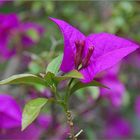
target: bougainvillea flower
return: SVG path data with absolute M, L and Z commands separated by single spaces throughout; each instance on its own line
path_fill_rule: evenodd
M 43 129 L 42 129 L 34 124 L 33 124 L 26 129 L 26 130 L 22 132 L 21 129 L 21 122 L 22 114 L 20 106 L 18 105 L 16 101 L 12 96 L 4 94 L 0 94 L 0 104 L 1 102 L 0 109 L 0 139 L 12 139 L 19 140 L 31 139 L 29 140 L 39 139 L 40 136 Z M 39 126 L 41 126 L 40 124 Z
M 105 125 L 105 129 L 103 133 L 103 138 L 106 139 L 110 140 L 123 139 L 130 138 L 132 134 L 132 126 L 130 122 L 121 116 L 114 114 L 115 115 L 107 116 L 106 124 Z
M 0 14 L 0 57 L 3 58 L 9 58 L 15 54 L 17 48 L 24 47 L 32 46 L 33 45 L 39 41 L 41 35 L 42 36 L 44 32 L 45 31 L 43 27 L 35 23 L 29 22 L 22 23 L 17 15 L 13 13 L 14 14 Z
M 41 127 L 39 127 L 34 124 L 30 125 L 25 131 L 21 131 L 21 127 L 19 127 L 8 129 L 0 129 L 0 139 L 3 140 L 28 140 L 26 139 L 35 140 L 39 140 L 40 137 L 42 133 L 42 131 Z
M 35 44 L 39 41 L 40 37 L 41 36 L 42 36 L 44 32 L 44 28 L 41 26 L 35 23 L 31 22 L 25 22 L 27 23 L 23 23 L 21 26 L 21 31 L 23 34 L 22 35 L 22 39 L 21 37 L 23 45 L 26 47 L 27 46 L 31 46 Z
M 64 72 L 68 72 L 74 69 L 77 69 L 83 74 L 84 78 L 82 81 L 86 83 L 92 81 L 97 74 L 111 67 L 117 63 L 124 57 L 135 50 L 139 47 L 138 45 L 130 41 L 117 36 L 109 33 L 102 33 L 92 34 L 88 36 L 86 36 L 77 29 L 65 22 L 65 21 L 53 18 L 49 18 L 57 24 L 61 31 L 63 35 L 64 39 L 64 54 L 62 62 L 60 69 Z
M 124 65 L 127 65 L 132 66 L 136 68 L 140 69 L 140 62 L 139 64 L 140 58 L 140 49 L 137 49 L 137 51 L 133 52 L 130 56 L 125 58 L 123 62 L 124 62 Z
M 8 58 L 13 55 L 14 51 L 14 50 L 9 47 L 8 46 L 9 42 L 10 44 L 10 38 L 14 37 L 10 35 L 12 31 L 16 31 L 15 30 L 19 25 L 19 20 L 16 15 L 17 14 L 10 14 L 6 15 L 4 14 L 0 14 L 0 56 L 6 58 Z
M 116 66 L 108 70 L 107 70 L 106 74 L 102 77 L 100 78 L 100 82 L 105 85 L 109 87 L 111 89 L 101 88 L 100 89 L 100 93 L 101 97 L 106 98 L 111 102 L 113 106 L 118 107 L 120 107 L 122 105 L 125 93 L 126 93 L 124 84 L 120 81 L 118 76 L 119 74 L 118 75 L 120 65 L 116 65 Z
M 51 115 L 41 114 L 38 118 L 38 123 L 40 127 L 47 129 L 49 128 L 52 122 L 52 118 Z
M 1 102 L 0 109 L 0 128 L 11 128 L 16 127 L 21 125 L 21 110 L 17 103 L 16 102 L 11 96 L 4 94 L 0 94 L 0 104 Z

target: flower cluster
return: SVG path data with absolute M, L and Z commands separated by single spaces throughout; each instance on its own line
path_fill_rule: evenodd
M 44 32 L 45 31 L 43 27 L 38 24 L 31 22 L 25 22 L 25 23 L 20 21 L 19 17 L 15 14 L 2 14 L 1 12 L 0 17 L 0 55 L 1 59 L 3 58 L 7 59 L 14 55 L 15 53 L 19 53 L 22 49 L 29 47 L 35 44 L 39 41 L 40 36 L 42 36 Z
M 92 34 L 86 36 L 77 29 L 68 23 L 62 20 L 54 18 L 48 18 L 56 24 L 57 24 L 64 38 L 64 47 L 63 58 L 61 59 L 62 54 L 49 63 L 46 72 L 37 74 L 24 74 L 16 75 L 6 80 L 0 81 L 0 84 L 29 84 L 34 86 L 30 90 L 26 89 L 28 93 L 26 100 L 31 99 L 25 106 L 22 115 L 20 106 L 17 103 L 14 98 L 9 95 L 0 94 L 0 121 L 0 139 L 10 139 L 8 138 L 17 139 L 38 139 L 42 137 L 46 138 L 45 134 L 47 130 L 54 139 L 64 139 L 67 137 L 67 133 L 70 132 L 70 139 L 75 140 L 80 135 L 83 130 L 77 131 L 74 126 L 73 118 L 70 110 L 69 109 L 69 102 L 71 95 L 78 90 L 90 86 L 97 86 L 99 91 L 98 96 L 93 102 L 93 97 L 88 104 L 89 109 L 85 107 L 85 110 L 81 109 L 82 111 L 76 112 L 79 116 L 84 118 L 87 122 L 91 119 L 90 117 L 93 112 L 98 116 L 97 120 L 104 119 L 104 126 L 100 132 L 103 138 L 110 139 L 124 138 L 131 137 L 132 130 L 130 122 L 117 112 L 119 108 L 123 103 L 124 97 L 126 94 L 126 88 L 120 79 L 119 74 L 121 67 L 120 61 L 125 57 L 139 48 L 139 44 L 133 41 L 125 39 L 116 35 L 104 32 Z M 33 22 L 21 22 L 19 18 L 16 14 L 0 14 L 0 57 L 6 59 L 11 58 L 14 54 L 19 55 L 25 49 L 37 43 L 45 31 L 43 27 Z M 60 124 L 64 117 L 57 118 L 57 112 L 55 112 L 55 102 L 64 109 L 69 127 Z M 51 110 L 52 116 L 44 114 L 39 116 L 37 120 L 33 122 L 37 117 L 42 109 L 50 100 L 50 110 L 46 111 L 47 113 Z M 111 111 L 111 106 L 106 110 L 106 106 L 100 108 L 100 101 L 104 101 L 101 99 L 106 99 L 110 101 L 113 107 L 117 107 L 115 111 Z M 139 96 L 135 103 L 135 111 L 139 117 L 139 108 L 140 101 Z M 100 111 L 97 110 L 97 112 L 92 109 L 98 106 Z M 135 55 L 137 60 L 139 57 L 139 51 Z M 22 123 L 22 131 L 28 126 L 27 130 L 20 132 Z M 136 60 L 130 59 L 130 62 Z M 127 57 L 125 60 L 129 60 Z M 46 89 L 47 86 L 50 89 Z M 73 107 L 75 104 L 73 101 Z M 11 109 L 8 109 L 9 105 Z M 90 115 L 90 109 L 92 110 Z M 75 133 L 75 129 L 78 133 Z
M 130 53 L 134 51 L 140 46 L 130 41 L 117 36 L 109 33 L 103 33 L 91 34 L 87 37 L 82 33 L 74 27 L 62 20 L 57 19 L 53 18 L 49 18 L 57 24 L 61 31 L 64 37 L 64 54 L 62 62 L 61 67 L 60 69 L 64 72 L 68 72 L 74 69 L 78 69 L 84 76 L 83 82 L 86 83 L 91 82 L 97 74 L 112 67 L 114 65 L 118 63 L 122 58 L 126 56 Z

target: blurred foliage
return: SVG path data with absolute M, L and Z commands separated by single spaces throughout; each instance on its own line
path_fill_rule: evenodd
M 31 48 L 30 51 L 25 53 L 25 55 L 30 56 L 32 61 L 30 61 L 26 71 L 29 71 L 31 73 L 36 74 L 41 72 L 44 73 L 47 65 L 51 59 L 58 55 L 63 49 L 63 40 L 60 32 L 56 26 L 47 17 L 54 17 L 65 20 L 78 28 L 87 35 L 91 33 L 102 32 L 108 32 L 116 34 L 122 36 L 126 38 L 132 38 L 138 42 L 140 42 L 140 1 L 129 1 L 125 0 L 121 1 L 75 1 L 58 1 L 44 0 L 36 1 L 16 0 L 13 1 L 9 1 L 0 6 L 0 13 L 9 13 L 16 12 L 20 17 L 24 21 L 33 21 L 42 25 L 46 28 L 45 34 L 37 45 Z M 139 76 L 139 70 L 135 72 L 128 67 L 125 67 L 121 73 L 120 77 L 127 87 L 127 93 L 124 98 L 124 106 L 118 111 L 126 117 L 135 122 L 134 111 L 134 100 L 139 92 L 139 87 L 134 88 L 132 81 L 137 81 L 136 77 Z M 95 118 L 92 120 L 96 123 L 91 124 L 90 116 L 87 120 L 85 118 L 83 124 L 79 115 L 76 120 L 81 128 L 84 128 L 86 134 L 81 135 L 85 138 L 91 140 L 96 139 L 96 134 L 98 134 L 98 131 L 102 122 L 97 121 L 97 123 Z M 89 105 L 91 101 L 87 102 L 89 95 L 94 99 L 97 99 L 99 93 L 98 89 L 87 88 L 86 90 L 81 90 L 77 91 L 75 99 L 76 103 L 73 103 L 72 107 L 75 106 L 78 111 L 78 105 L 82 103 L 82 109 Z M 2 76 L 6 67 L 9 62 L 6 62 L 0 65 L 0 76 Z M 38 39 L 38 36 L 31 30 L 28 34 L 32 36 L 33 39 Z M 134 138 L 140 138 L 140 135 L 136 130 Z M 108 103 L 103 101 L 102 105 L 106 107 Z M 38 90 L 38 95 L 41 95 L 40 90 Z M 64 120 L 59 118 L 60 122 Z M 43 88 L 37 87 L 37 89 L 41 89 Z M 135 79 L 130 79 L 133 77 Z M 134 127 L 136 124 L 134 122 Z M 78 101 L 81 103 L 77 103 Z

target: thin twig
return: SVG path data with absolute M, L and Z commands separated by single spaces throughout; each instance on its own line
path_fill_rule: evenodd
M 76 139 L 83 131 L 82 129 L 75 135 Z
M 70 128 L 70 136 L 69 136 L 71 140 L 77 140 L 76 136 L 75 138 L 74 129 L 74 124 L 72 118 L 71 112 L 69 111 L 66 112 L 67 122 Z

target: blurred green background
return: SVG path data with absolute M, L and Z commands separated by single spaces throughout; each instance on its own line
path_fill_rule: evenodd
M 140 32 L 139 28 L 140 18 L 140 2 L 138 1 L 111 1 L 107 0 L 101 1 L 48 1 L 44 0 L 36 1 L 14 0 L 15 1 L 10 1 L 5 3 L 4 5 L 0 7 L 0 12 L 8 13 L 15 12 L 20 16 L 22 20 L 34 21 L 43 25 L 47 28 L 46 37 L 47 38 L 43 39 L 42 38 L 41 47 L 35 49 L 40 49 L 42 52 L 42 48 L 46 48 L 47 45 L 49 47 L 46 49 L 49 49 L 50 41 L 51 36 L 55 36 L 56 39 L 60 40 L 60 34 L 56 27 L 48 18 L 49 16 L 58 18 L 63 19 L 80 29 L 81 31 L 87 35 L 91 33 L 98 32 L 104 32 L 104 31 L 121 35 L 126 37 L 135 39 L 136 41 L 140 40 Z
M 14 12 L 18 14 L 22 21 L 33 21 L 42 25 L 46 28 L 45 36 L 41 38 L 40 42 L 36 46 L 31 48 L 30 52 L 34 54 L 39 56 L 36 62 L 32 61 L 27 70 L 33 73 L 44 72 L 46 67 L 46 62 L 48 62 L 55 56 L 63 50 L 63 39 L 60 32 L 54 23 L 52 23 L 47 17 L 53 17 L 57 18 L 62 19 L 77 27 L 82 32 L 87 35 L 91 33 L 104 32 L 109 32 L 129 39 L 131 38 L 136 41 L 140 42 L 140 1 L 126 1 L 128 0 L 116 1 L 107 0 L 101 1 L 60 1 L 38 0 L 34 1 L 17 0 L 9 1 L 0 6 L 0 13 L 10 13 Z M 132 120 L 135 120 L 135 117 L 133 115 L 133 104 L 136 97 L 139 93 L 139 87 L 134 87 L 134 82 L 138 82 L 138 77 L 140 72 L 134 68 L 130 70 L 127 66 L 121 76 L 121 78 L 126 85 L 128 92 L 128 97 L 125 97 L 129 102 L 125 108 L 118 110 L 123 114 Z M 89 140 L 93 140 L 95 136 L 92 128 L 96 129 L 96 123 L 94 127 L 88 123 L 86 126 L 86 120 L 82 119 L 78 122 L 82 125 L 79 127 L 84 127 L 86 130 L 86 136 Z M 0 74 L 2 74 L 6 67 L 8 62 L 7 62 L 0 65 Z M 83 95 L 80 94 L 78 98 L 86 105 Z M 135 134 L 139 139 L 140 137 L 139 131 L 135 131 Z M 85 120 L 85 123 L 81 123 L 81 120 Z M 137 130 L 138 125 L 134 128 Z M 129 79 L 127 76 L 130 75 Z

